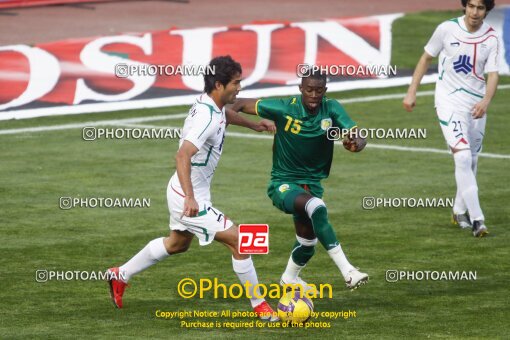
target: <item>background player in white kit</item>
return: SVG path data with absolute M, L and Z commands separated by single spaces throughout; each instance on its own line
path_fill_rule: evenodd
M 170 180 L 167 189 L 167 196 L 170 215 L 170 236 L 152 240 L 137 254 L 122 266 L 109 269 L 114 279 L 109 281 L 112 300 L 116 307 L 122 308 L 122 298 L 128 280 L 134 275 L 169 256 L 184 252 L 188 249 L 194 236 L 198 237 L 200 245 L 208 245 L 214 240 L 221 242 L 231 250 L 234 270 L 243 285 L 249 280 L 251 287 L 248 292 L 251 297 L 250 301 L 254 310 L 261 319 L 273 321 L 278 320 L 274 312 L 264 299 L 254 297 L 261 296 L 260 291 L 254 294 L 253 287 L 258 284 L 257 274 L 250 256 L 238 253 L 238 233 L 236 225 L 211 204 L 210 186 L 212 178 L 222 152 L 226 125 L 233 124 L 248 127 L 258 131 L 276 131 L 273 122 L 263 120 L 257 123 L 242 118 L 235 112 L 230 110 L 226 111 L 225 105 L 234 102 L 239 91 L 242 71 L 241 66 L 228 55 L 212 59 L 209 65 L 215 68 L 214 75 L 205 74 L 205 92 L 199 97 L 191 108 L 184 124 L 182 136 L 176 156 L 176 171 Z M 126 282 L 122 280 L 125 276 Z
M 483 20 L 495 4 L 494 0 L 461 0 L 465 15 L 442 23 L 436 29 L 426 46 L 423 54 L 416 67 L 411 84 L 403 101 L 404 108 L 410 112 L 415 105 L 417 88 L 433 57 L 439 56 L 439 78 L 436 83 L 435 98 L 435 105 L 441 128 L 454 159 L 457 190 L 453 212 L 453 222 L 464 228 L 472 228 L 474 237 L 482 237 L 488 233 L 479 201 L 476 177 L 478 154 L 481 150 L 485 129 L 487 109 L 497 89 L 498 77 L 498 60 L 500 52 L 497 33 Z M 487 72 L 487 81 L 483 76 Z

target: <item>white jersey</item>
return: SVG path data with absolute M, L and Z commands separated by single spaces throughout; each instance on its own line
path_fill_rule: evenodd
M 439 78 L 436 83 L 435 98 L 435 108 L 453 109 L 464 112 L 469 113 L 475 104 L 481 101 L 485 94 L 486 88 L 484 73 L 498 72 L 499 46 L 497 34 L 491 26 L 484 22 L 478 31 L 471 33 L 467 30 L 463 16 L 442 23 L 437 28 L 424 49 L 430 55 L 436 58 L 439 54 L 438 67 Z
M 199 151 L 191 158 L 191 181 L 196 201 L 211 201 L 210 192 L 210 186 L 214 172 L 218 164 L 222 151 L 226 127 L 225 109 L 220 110 L 214 102 L 208 95 L 204 93 L 196 99 L 185 120 L 181 138 L 179 142 L 179 148 L 185 140 L 190 142 L 196 146 Z M 171 188 L 182 196 L 183 192 L 176 171 L 170 180 Z

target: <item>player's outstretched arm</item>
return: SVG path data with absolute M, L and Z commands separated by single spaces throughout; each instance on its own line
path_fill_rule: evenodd
M 486 89 L 486 93 L 483 99 L 473 107 L 472 114 L 473 118 L 476 119 L 482 118 L 485 114 L 490 103 L 496 92 L 499 79 L 498 71 L 488 73 Z
M 179 180 L 185 196 L 183 216 L 192 217 L 197 215 L 199 210 L 198 204 L 194 197 L 194 193 L 191 181 L 191 159 L 198 151 L 197 147 L 192 143 L 186 140 L 184 140 L 175 157 L 176 163 L 176 169 Z
M 226 108 L 226 113 L 227 123 L 230 124 L 245 127 L 253 130 L 259 132 L 267 131 L 272 133 L 276 132 L 276 127 L 273 121 L 264 119 L 257 122 L 250 120 L 245 118 L 237 112 L 233 111 L 232 109 Z
M 255 115 L 257 114 L 256 109 L 256 103 L 259 99 L 241 98 L 237 98 L 235 102 L 231 107 L 232 110 L 237 112 L 241 111 L 245 113 Z
M 417 65 L 413 74 L 412 80 L 405 97 L 403 101 L 403 106 L 407 112 L 411 112 L 416 104 L 416 93 L 420 83 L 422 79 L 429 67 L 431 61 L 433 57 L 426 52 L 424 52 L 419 61 Z

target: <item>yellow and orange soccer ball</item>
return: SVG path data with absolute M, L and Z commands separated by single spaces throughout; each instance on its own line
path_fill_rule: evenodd
M 277 307 L 278 315 L 282 322 L 293 323 L 304 323 L 308 321 L 311 317 L 313 310 L 314 306 L 312 301 L 298 290 L 294 291 L 290 291 L 286 292 L 284 296 L 280 299 Z

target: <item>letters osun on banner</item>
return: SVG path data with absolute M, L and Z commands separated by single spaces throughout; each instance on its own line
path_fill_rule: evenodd
M 229 54 L 243 65 L 243 97 L 290 95 L 298 92 L 300 64 L 328 66 L 330 75 L 329 91 L 407 84 L 409 77 L 395 77 L 391 62 L 391 25 L 401 14 L 292 23 L 278 22 L 250 24 L 238 26 L 170 30 L 142 33 L 69 40 L 32 46 L 16 45 L 0 47 L 0 120 L 25 118 L 52 115 L 111 111 L 190 104 L 203 89 L 203 72 L 210 72 L 205 65 L 215 56 Z M 425 81 L 434 81 L 433 77 L 429 76 Z
M 243 96 L 249 96 L 251 91 L 256 91 L 254 95 L 281 95 L 296 92 L 299 79 L 296 71 L 299 64 L 348 65 L 355 67 L 366 65 L 389 65 L 391 54 L 391 23 L 402 14 L 387 15 L 345 19 L 287 23 L 281 22 L 250 24 L 240 26 L 182 29 L 68 40 L 31 46 L 15 45 L 0 47 L 0 119 L 25 118 L 49 115 L 104 111 L 189 104 L 203 89 L 203 76 L 200 67 L 206 65 L 215 56 L 229 54 L 243 65 Z M 356 75 L 341 77 L 348 84 Z M 195 67 L 187 70 L 178 69 L 181 64 Z M 378 76 L 364 75 L 368 80 Z

